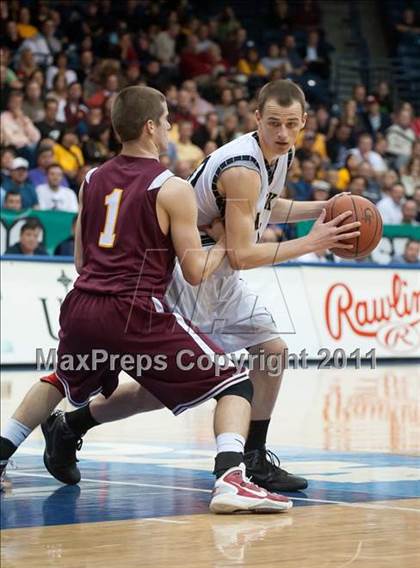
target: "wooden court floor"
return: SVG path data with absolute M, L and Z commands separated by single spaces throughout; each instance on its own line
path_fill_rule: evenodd
M 284 467 L 307 477 L 310 484 L 305 493 L 290 494 L 295 506 L 289 513 L 278 515 L 213 516 L 206 512 L 213 480 L 211 475 L 213 448 L 211 434 L 212 402 L 175 419 L 165 410 L 96 428 L 87 435 L 80 456 L 81 486 L 66 487 L 53 480 L 43 467 L 41 434 L 37 430 L 16 454 L 15 468 L 10 470 L 11 488 L 1 496 L 1 568 L 128 566 L 190 568 L 212 567 L 353 568 L 418 568 L 420 562 L 420 370 L 408 365 L 343 371 L 309 369 L 287 372 L 270 430 L 269 444 L 280 456 Z M 24 393 L 36 378 L 34 373 L 7 371 L 1 375 L 2 422 L 8 417 Z

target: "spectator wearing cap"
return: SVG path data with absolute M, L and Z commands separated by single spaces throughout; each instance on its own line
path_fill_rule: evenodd
M 416 264 L 420 262 L 420 242 L 413 240 L 408 240 L 405 245 L 403 255 L 395 255 L 392 260 L 392 263 L 409 264 Z
M 78 203 L 76 195 L 72 190 L 62 185 L 63 173 L 62 168 L 56 164 L 52 164 L 47 167 L 47 183 L 36 186 L 36 192 L 38 197 L 39 207 L 42 210 L 51 210 L 73 212 L 78 212 Z
M 44 103 L 45 116 L 43 120 L 36 123 L 35 125 L 41 133 L 42 138 L 49 138 L 57 142 L 62 135 L 66 127 L 64 122 L 57 120 L 58 106 L 58 101 L 54 98 L 47 98 Z
M 6 193 L 3 201 L 2 208 L 7 210 L 12 211 L 18 212 L 22 210 L 22 198 L 20 192 L 16 190 L 11 190 Z
M 402 205 L 404 197 L 404 186 L 400 183 L 395 183 L 391 189 L 390 194 L 386 196 L 377 203 L 377 208 L 382 217 L 384 224 L 401 224 L 403 216 L 402 211 Z
M 411 127 L 412 113 L 407 109 L 401 109 L 398 113 L 395 120 L 392 125 L 388 128 L 386 135 L 388 144 L 388 153 L 393 157 L 395 167 L 398 168 L 407 164 L 411 158 L 413 145 L 415 141 L 415 133 Z
M 380 107 L 379 102 L 374 95 L 369 95 L 366 100 L 366 105 L 367 111 L 362 113 L 362 119 L 364 126 L 366 130 L 370 135 L 374 137 L 378 132 L 384 133 L 390 125 L 391 121 L 388 114 L 381 111 Z
M 375 173 L 379 174 L 384 172 L 388 169 L 386 164 L 382 157 L 378 153 L 373 150 L 373 143 L 372 136 L 367 133 L 363 133 L 358 137 L 357 147 L 350 150 L 350 152 L 356 156 L 360 160 L 368 161 L 371 165 Z
M 34 186 L 28 178 L 28 172 L 29 164 L 27 160 L 21 157 L 18 157 L 13 160 L 10 173 L 10 180 L 4 180 L 3 187 L 6 192 L 11 191 L 17 191 L 21 196 L 23 209 L 32 208 L 38 208 L 38 198 Z
M 37 219 L 32 218 L 27 220 L 27 222 L 22 225 L 20 232 L 20 238 L 18 242 L 7 248 L 5 255 L 18 254 L 27 256 L 40 255 L 47 255 L 47 252 L 40 242 L 41 232 L 41 225 Z
M 314 180 L 312 184 L 312 200 L 317 201 L 325 201 L 329 199 L 331 191 L 331 186 L 329 182 L 322 180 Z
M 11 91 L 8 101 L 8 110 L 1 113 L 0 117 L 1 125 L 1 137 L 3 145 L 12 145 L 19 149 L 27 148 L 29 151 L 40 140 L 40 132 L 34 125 L 30 118 L 24 114 L 22 107 L 23 101 L 23 94 L 19 91 Z

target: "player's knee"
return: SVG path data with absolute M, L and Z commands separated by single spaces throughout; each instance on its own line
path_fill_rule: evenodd
M 259 345 L 259 349 L 262 349 L 265 354 L 282 354 L 286 351 L 287 347 L 286 343 L 282 338 L 278 337 L 278 338 L 272 340 L 260 346 Z
M 249 378 L 245 380 L 231 386 L 218 395 L 217 394 L 214 398 L 218 401 L 225 396 L 238 396 L 245 399 L 251 404 L 252 402 L 254 390 L 253 385 Z

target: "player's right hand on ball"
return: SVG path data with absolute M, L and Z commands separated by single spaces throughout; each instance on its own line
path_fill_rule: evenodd
M 349 249 L 353 249 L 353 244 L 346 244 L 346 241 L 360 236 L 360 231 L 356 230 L 362 225 L 359 221 L 340 225 L 349 217 L 353 215 L 352 211 L 347 211 L 337 216 L 328 222 L 324 222 L 326 215 L 326 211 L 324 208 L 316 221 L 308 235 L 309 242 L 313 251 L 323 250 L 332 248 Z

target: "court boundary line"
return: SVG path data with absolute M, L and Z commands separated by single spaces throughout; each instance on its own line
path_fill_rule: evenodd
M 298 497 L 289 497 L 293 501 L 297 501 L 339 505 L 350 507 L 371 509 L 384 510 L 391 510 L 409 512 L 420 514 L 420 509 L 408 507 L 393 507 L 389 505 L 377 504 L 373 502 L 363 503 L 353 503 L 342 501 L 310 498 Z M 102 480 L 87 478 L 83 478 L 82 482 L 98 484 L 114 485 L 140 487 L 144 487 L 166 489 L 181 491 L 208 493 L 212 493 L 211 489 L 194 488 L 182 486 L 176 486 L 153 484 L 130 482 L 106 480 Z M 19 476 L 26 477 L 34 477 L 52 479 L 50 475 L 11 471 L 7 474 L 11 477 Z M 415 499 L 417 497 L 411 497 Z

